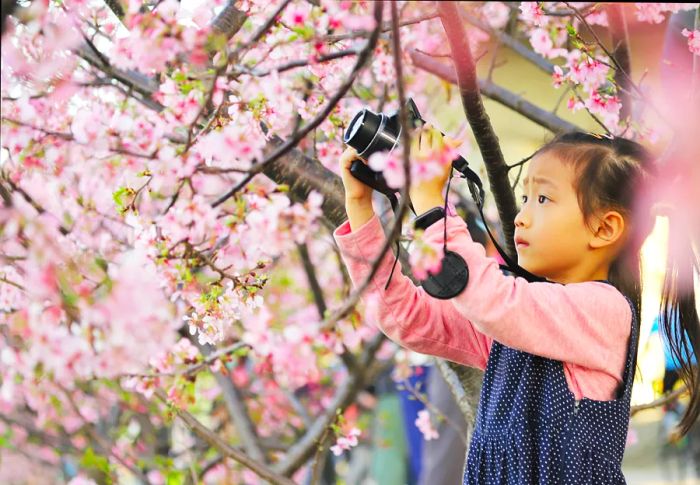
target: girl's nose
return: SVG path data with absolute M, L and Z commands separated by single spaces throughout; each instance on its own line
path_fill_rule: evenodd
M 514 220 L 514 223 L 516 227 L 527 226 L 530 224 L 530 217 L 526 212 L 525 206 L 524 208 L 523 206 L 517 214 Z

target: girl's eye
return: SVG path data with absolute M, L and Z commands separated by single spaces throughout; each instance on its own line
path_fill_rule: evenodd
M 538 197 L 538 202 L 543 203 L 544 203 L 544 200 L 549 200 L 546 196 L 540 195 Z M 522 197 L 522 201 L 524 204 L 527 200 L 527 197 L 528 196 L 524 195 Z

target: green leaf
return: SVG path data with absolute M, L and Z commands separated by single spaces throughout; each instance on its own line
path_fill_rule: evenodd
M 4 448 L 9 449 L 14 449 L 14 446 L 11 441 L 12 439 L 13 433 L 12 428 L 8 427 L 5 432 L 4 434 L 0 435 L 0 449 Z
M 113 193 L 113 200 L 118 209 L 119 209 L 120 213 L 125 211 L 126 198 L 131 195 L 135 194 L 134 188 L 126 187 L 121 187 Z
M 103 472 L 106 476 L 110 474 L 110 467 L 109 460 L 104 456 L 95 453 L 91 447 L 88 447 L 81 459 L 81 466 L 86 468 L 93 469 Z
M 95 264 L 101 269 L 106 272 L 108 268 L 108 265 L 106 260 L 100 256 L 99 256 L 95 258 Z
M 181 485 L 185 483 L 185 472 L 182 470 L 178 470 L 172 469 L 167 471 L 166 480 L 166 485 Z
M 315 32 L 313 26 L 309 25 L 305 25 L 301 26 L 298 26 L 293 29 L 293 31 L 299 34 L 304 40 L 308 40 L 312 38 L 313 37 Z

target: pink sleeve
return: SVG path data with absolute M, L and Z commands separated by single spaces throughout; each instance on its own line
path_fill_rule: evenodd
M 394 253 L 389 249 L 366 291 L 377 292 L 382 301 L 377 316 L 381 331 L 394 341 L 407 348 L 421 353 L 433 355 L 467 366 L 485 369 L 492 340 L 476 330 L 469 320 L 460 313 L 450 301 L 436 299 L 426 294 L 423 288 L 415 286 L 411 280 L 401 272 L 401 262 L 397 261 L 389 288 L 384 289 L 394 261 Z M 353 283 L 354 287 L 360 286 L 369 273 L 372 263 L 379 253 L 386 239 L 379 219 L 376 215 L 353 233 L 348 221 L 337 227 L 333 234 Z
M 605 283 L 592 281 L 562 285 L 553 283 L 529 282 L 522 278 L 504 275 L 494 259 L 486 257 L 483 246 L 472 241 L 464 220 L 457 216 L 447 216 L 447 248 L 461 255 L 469 267 L 469 280 L 466 289 L 451 301 L 460 313 L 472 322 L 476 330 L 511 348 L 600 372 L 621 381 L 631 328 L 632 313 L 628 301 L 614 286 Z M 442 243 L 444 228 L 442 220 L 426 229 L 426 236 L 433 235 Z

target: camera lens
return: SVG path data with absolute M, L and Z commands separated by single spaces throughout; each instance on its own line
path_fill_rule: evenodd
M 358 155 L 363 156 L 370 148 L 377 132 L 380 128 L 383 113 L 379 115 L 365 108 L 356 114 L 350 123 L 344 134 L 344 142 L 354 148 L 358 151 Z
M 348 141 L 353 139 L 361 127 L 365 116 L 366 110 L 362 110 L 357 113 L 350 123 L 344 135 L 344 140 L 347 144 Z

